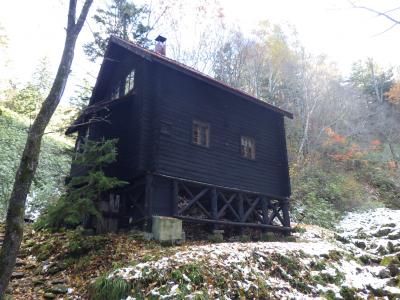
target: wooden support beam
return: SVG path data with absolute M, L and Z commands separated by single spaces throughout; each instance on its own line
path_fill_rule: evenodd
M 283 226 L 288 227 L 290 227 L 290 222 L 289 207 L 290 201 L 287 197 L 285 200 L 282 200 L 282 206 L 281 204 L 283 216 Z
M 241 221 L 241 219 L 237 212 L 234 209 L 231 204 L 233 201 L 237 196 L 237 194 L 236 193 L 232 194 L 228 200 L 226 198 L 224 194 L 223 193 L 219 193 L 219 194 L 221 198 L 225 203 L 225 204 L 219 212 L 218 214 L 218 218 L 220 218 L 228 207 L 233 214 L 238 221 Z
M 172 202 L 171 206 L 172 210 L 172 215 L 176 215 L 178 212 L 178 199 L 179 189 L 177 180 L 173 180 L 172 183 L 172 196 L 171 198 Z
M 242 222 L 244 221 L 244 201 L 242 193 L 239 193 L 238 210 L 241 223 Z
M 261 204 L 262 214 L 263 224 L 268 224 L 268 206 L 267 199 L 264 197 L 262 197 L 261 200 Z
M 194 196 L 193 194 L 185 184 L 181 182 L 180 185 L 183 189 L 188 194 L 190 198 L 193 198 Z
M 178 215 L 180 215 L 187 210 L 198 201 L 200 200 L 200 198 L 204 196 L 209 190 L 209 188 L 205 188 L 189 201 L 189 202 L 185 207 L 178 211 Z
M 292 228 L 288 227 L 278 226 L 274 225 L 270 225 L 255 223 L 234 222 L 232 221 L 215 220 L 207 219 L 200 219 L 192 217 L 180 216 L 178 215 L 173 217 L 178 218 L 184 221 L 192 222 L 197 223 L 214 224 L 225 225 L 236 226 L 247 227 L 251 227 L 267 229 L 270 231 L 279 232 L 290 232 Z
M 152 212 L 153 189 L 153 175 L 151 174 L 147 174 L 146 177 L 145 196 L 145 210 L 146 216 L 145 216 L 147 220 L 145 224 L 145 230 L 149 232 L 152 230 L 151 226 L 152 226 L 151 222 Z
M 249 217 L 251 213 L 252 213 L 259 202 L 260 201 L 260 197 L 257 197 L 253 202 L 251 205 L 251 206 L 247 211 L 244 216 L 242 221 L 245 222 Z
M 211 209 L 212 219 L 217 220 L 218 220 L 218 198 L 216 189 L 215 187 L 211 189 Z
M 210 213 L 200 202 L 201 201 L 198 201 L 194 204 L 196 205 L 201 209 L 206 216 L 207 217 L 213 219 L 213 217 Z

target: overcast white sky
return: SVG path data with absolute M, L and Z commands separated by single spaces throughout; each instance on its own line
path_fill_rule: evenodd
M 376 17 L 372 13 L 362 10 L 353 9 L 347 0 L 235 0 L 220 0 L 227 20 L 237 22 L 242 28 L 247 29 L 255 27 L 259 21 L 267 19 L 274 23 L 294 25 L 298 32 L 300 40 L 307 50 L 316 54 L 326 54 L 330 60 L 334 61 L 344 73 L 348 72 L 353 61 L 371 56 L 381 65 L 400 65 L 400 25 L 383 34 L 379 34 L 389 27 L 391 23 L 385 19 Z M 61 55 L 64 41 L 64 30 L 66 19 L 67 0 L 1 0 L 0 5 L 0 24 L 4 27 L 9 38 L 9 47 L 7 57 L 3 54 L 0 58 L 0 62 L 5 59 L 11 60 L 6 69 L 8 77 L 12 76 L 21 82 L 28 80 L 39 59 L 45 55 L 49 58 L 55 71 Z M 83 42 L 89 40 L 91 35 L 86 25 L 78 43 L 73 68 L 72 77 L 68 86 L 67 95 L 73 90 L 73 86 L 79 83 L 80 79 L 78 74 L 83 74 L 87 71 L 93 72 L 84 55 L 81 46 Z M 357 3 L 381 10 L 391 9 L 399 6 L 399 1 L 389 0 L 358 0 Z M 106 0 L 94 0 L 96 5 L 102 4 Z M 89 18 L 89 25 L 94 23 Z

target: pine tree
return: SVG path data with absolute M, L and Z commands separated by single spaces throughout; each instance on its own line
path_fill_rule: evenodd
M 82 148 L 82 152 L 78 154 L 73 163 L 85 167 L 87 171 L 85 174 L 72 178 L 67 187 L 67 192 L 58 200 L 56 204 L 49 208 L 47 214 L 38 221 L 37 228 L 43 228 L 43 227 L 55 229 L 59 228 L 63 226 L 70 227 L 75 227 L 83 222 L 83 220 L 89 217 L 101 218 L 96 203 L 103 193 L 111 189 L 125 185 L 127 182 L 122 181 L 114 177 L 108 177 L 103 170 L 110 164 L 116 161 L 117 154 L 116 147 L 117 139 L 111 140 L 105 140 L 98 142 L 96 141 L 86 140 Z

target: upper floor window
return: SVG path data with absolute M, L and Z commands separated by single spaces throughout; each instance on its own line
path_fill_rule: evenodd
M 245 158 L 254 160 L 255 158 L 256 151 L 255 148 L 255 142 L 254 138 L 245 136 L 241 136 L 241 155 Z
M 135 70 L 134 69 L 129 73 L 125 79 L 124 88 L 124 93 L 122 94 L 126 95 L 131 91 L 134 89 L 135 74 Z
M 135 74 L 135 70 L 133 69 L 125 78 L 125 80 L 116 82 L 111 91 L 111 100 L 113 100 L 128 94 L 134 89 Z
M 193 120 L 192 135 L 192 142 L 197 145 L 207 147 L 209 147 L 209 124 L 201 121 Z

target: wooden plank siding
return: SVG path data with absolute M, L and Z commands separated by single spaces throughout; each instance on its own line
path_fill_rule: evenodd
M 284 115 L 203 81 L 199 80 L 177 70 L 142 57 L 116 45 L 111 45 L 102 66 L 90 104 L 111 99 L 111 88 L 120 81 L 135 67 L 135 94 L 123 103 L 114 105 L 108 113 L 110 123 L 91 125 L 99 137 L 112 138 L 119 137 L 118 150 L 118 161 L 108 169 L 110 175 L 126 180 L 132 180 L 138 176 L 147 173 L 155 173 L 222 186 L 282 197 L 290 197 L 290 191 L 284 122 Z M 210 127 L 210 147 L 206 148 L 192 144 L 192 123 L 194 119 L 209 123 Z M 256 160 L 251 160 L 241 157 L 240 140 L 241 135 L 254 138 L 256 145 Z
M 154 167 L 157 173 L 218 185 L 286 197 L 290 195 L 290 190 L 287 163 L 285 133 L 283 116 L 202 82 L 196 80 L 174 70 L 158 65 L 157 75 L 151 79 L 155 81 L 156 94 L 152 102 L 156 111 L 152 134 L 156 147 Z M 210 123 L 210 148 L 205 148 L 192 144 L 192 123 L 193 119 Z M 240 151 L 240 139 L 241 135 L 254 137 L 256 142 L 256 160 L 251 160 L 243 158 Z M 166 123 L 171 133 L 166 134 L 162 128 Z

